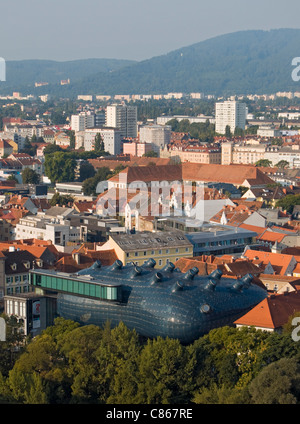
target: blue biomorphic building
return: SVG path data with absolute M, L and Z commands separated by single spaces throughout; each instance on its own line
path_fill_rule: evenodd
M 125 266 L 118 260 L 111 266 L 102 267 L 99 261 L 95 262 L 92 267 L 80 271 L 74 274 L 69 274 L 38 269 L 30 271 L 31 284 L 37 288 L 40 293 L 55 295 L 57 299 L 57 314 L 67 319 L 71 319 L 82 324 L 93 324 L 102 326 L 106 321 L 110 321 L 113 328 L 121 321 L 130 329 L 135 329 L 139 335 L 151 338 L 159 336 L 179 339 L 183 343 L 189 343 L 193 341 L 214 328 L 231 324 L 267 296 L 266 290 L 253 283 L 252 275 L 247 275 L 239 280 L 222 277 L 221 271 L 217 270 L 208 276 L 197 276 L 199 270 L 195 267 L 184 273 L 175 268 L 174 264 L 170 263 L 160 270 L 155 269 L 156 262 L 151 258 L 142 266 L 137 266 L 133 263 Z

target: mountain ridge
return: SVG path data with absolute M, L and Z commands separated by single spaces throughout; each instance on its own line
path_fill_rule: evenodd
M 203 92 L 207 94 L 223 95 L 238 94 L 269 94 L 279 91 L 300 91 L 300 84 L 292 80 L 292 58 L 300 56 L 300 29 L 285 29 L 239 31 L 213 37 L 203 41 L 177 49 L 163 55 L 156 56 L 142 61 L 125 61 L 116 63 L 115 70 L 104 68 L 97 72 L 90 66 L 86 66 L 84 73 L 80 74 L 80 66 L 77 70 L 76 78 L 67 86 L 62 87 L 52 82 L 49 86 L 36 88 L 32 94 L 40 95 L 48 93 L 57 96 L 75 96 L 79 94 L 149 94 L 173 92 Z M 26 90 L 32 91 L 32 87 L 27 86 Z M 0 86 L 0 93 L 5 88 Z M 87 60 L 81 59 L 82 63 Z M 98 59 L 88 59 L 92 61 Z

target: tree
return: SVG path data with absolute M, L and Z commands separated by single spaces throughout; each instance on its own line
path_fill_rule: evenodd
M 97 195 L 96 191 L 98 183 L 102 181 L 106 181 L 108 179 L 113 175 L 108 167 L 100 167 L 94 177 L 86 179 L 83 183 L 83 190 L 85 195 L 89 196 L 93 195 Z
M 40 177 L 38 173 L 32 169 L 30 168 L 25 168 L 22 172 L 22 182 L 25 184 L 38 184 L 40 181 Z
M 281 169 L 283 169 L 289 167 L 289 162 L 284 160 L 282 160 L 278 162 L 275 166 Z
M 45 147 L 44 151 L 44 155 L 53 154 L 51 153 L 57 152 L 61 152 L 64 150 L 61 147 L 55 144 L 49 144 Z
M 74 202 L 74 198 L 70 195 L 60 195 L 58 192 L 54 194 L 50 201 L 50 205 L 53 206 L 59 205 L 60 206 L 69 206 L 73 204 Z
M 177 339 L 163 339 L 159 336 L 157 339 L 149 340 L 141 352 L 139 363 L 139 381 L 137 393 L 137 403 L 150 404 L 184 403 L 188 400 L 190 387 L 189 381 L 191 374 L 192 367 L 187 366 L 190 360 L 186 350 Z
M 98 154 L 100 154 L 103 150 L 104 152 L 104 143 L 102 137 L 100 133 L 97 133 L 95 137 L 94 151 Z
M 75 141 L 76 143 L 75 135 L 75 131 L 70 131 L 69 137 L 70 141 L 70 149 L 75 149 Z
M 294 358 L 283 358 L 266 366 L 252 381 L 249 386 L 249 391 L 252 397 L 253 404 L 298 404 L 300 400 L 300 370 L 298 361 Z
M 81 182 L 89 178 L 91 178 L 95 176 L 96 172 L 94 167 L 88 162 L 83 162 L 80 167 L 80 174 L 79 179 Z
M 66 152 L 62 152 L 58 151 L 51 154 L 47 154 L 45 158 L 45 172 L 46 176 L 50 179 L 52 183 L 61 182 L 70 182 L 74 181 L 75 177 L 75 173 L 76 161 L 71 155 Z
M 276 202 L 276 207 L 281 207 L 284 211 L 285 209 L 288 213 L 292 213 L 293 209 L 295 205 L 300 205 L 300 195 L 295 195 L 292 194 L 288 195 Z
M 152 150 L 148 152 L 144 154 L 143 153 L 143 157 L 158 157 L 158 156 L 157 152 L 155 152 Z
M 23 148 L 21 151 L 22 153 L 26 153 L 31 156 L 34 156 L 36 152 L 36 147 L 32 145 L 30 141 L 28 136 L 26 136 Z
M 232 136 L 230 126 L 228 125 L 226 125 L 225 130 L 225 137 L 230 138 Z
M 268 167 L 272 166 L 272 162 L 270 160 L 266 159 L 261 159 L 255 163 L 255 166 L 260 167 Z

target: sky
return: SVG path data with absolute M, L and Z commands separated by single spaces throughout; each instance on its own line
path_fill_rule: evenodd
M 104 58 L 127 59 L 140 61 L 168 53 L 174 50 L 223 34 L 244 30 L 258 29 L 267 30 L 281 28 L 300 28 L 299 16 L 300 10 L 299 0 L 217 0 L 55 0 L 0 0 L 0 56 L 6 60 L 41 59 L 48 59 L 61 61 L 90 58 Z

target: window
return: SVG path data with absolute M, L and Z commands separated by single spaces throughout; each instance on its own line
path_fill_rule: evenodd
M 163 265 L 162 264 L 162 260 L 160 258 L 159 260 L 158 263 L 159 261 L 159 266 Z
M 144 251 L 144 256 L 148 255 L 147 254 L 147 251 Z
M 184 250 L 187 252 L 189 252 L 189 248 L 188 247 Z
M 139 252 L 135 252 L 135 256 L 138 256 L 139 254 Z

